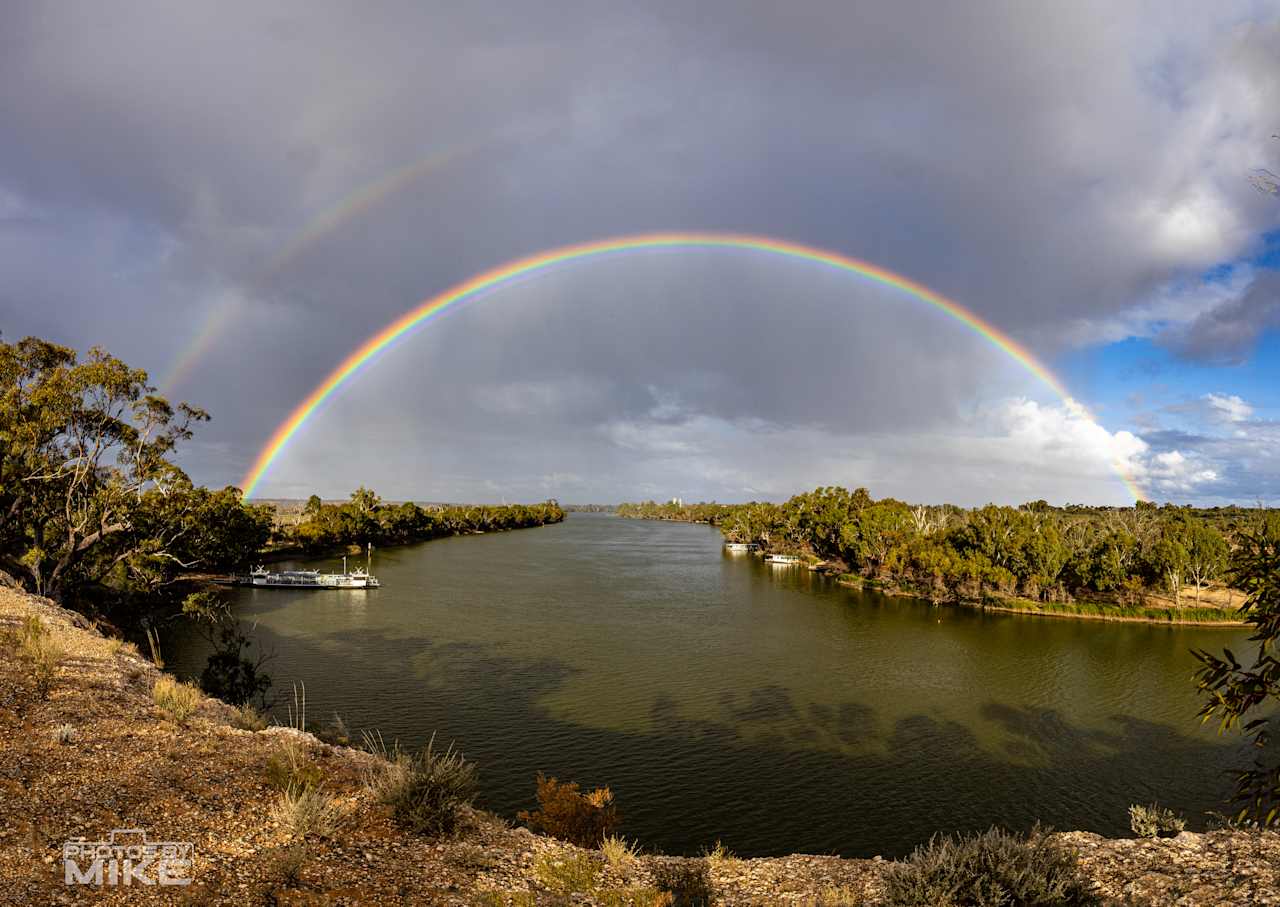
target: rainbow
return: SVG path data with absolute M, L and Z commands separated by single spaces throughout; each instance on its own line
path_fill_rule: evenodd
M 1072 412 L 1092 420 L 1086 409 L 1072 397 L 1062 383 L 1022 345 L 963 306 L 908 278 L 881 267 L 831 251 L 770 237 L 712 232 L 663 232 L 618 237 L 561 247 L 527 256 L 490 269 L 427 299 L 373 335 L 349 355 L 296 408 L 276 429 L 241 482 L 245 498 L 251 497 L 271 465 L 299 429 L 334 392 L 369 363 L 377 354 L 416 328 L 448 310 L 518 280 L 548 271 L 556 266 L 621 253 L 662 250 L 719 249 L 750 250 L 831 267 L 901 291 L 932 306 L 984 337 L 1060 397 Z M 1116 471 L 1136 500 L 1145 500 L 1144 494 L 1117 462 Z
M 405 190 L 414 182 L 439 169 L 492 143 L 487 140 L 470 142 L 449 147 L 403 166 L 371 182 L 362 185 L 310 219 L 302 231 L 247 279 L 250 286 L 265 286 L 279 273 L 318 242 L 388 198 Z M 213 307 L 205 316 L 189 344 L 178 353 L 168 371 L 159 379 L 158 386 L 170 393 L 186 382 L 195 366 L 241 312 L 241 304 L 235 299 L 226 299 Z

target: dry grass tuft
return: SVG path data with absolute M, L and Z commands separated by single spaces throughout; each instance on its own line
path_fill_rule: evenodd
M 159 676 L 154 685 L 152 693 L 154 702 L 169 719 L 183 726 L 198 707 L 203 698 L 201 691 L 191 685 L 179 682 L 169 674 Z
M 609 866 L 616 870 L 622 870 L 634 864 L 638 857 L 638 847 L 633 843 L 627 841 L 624 837 L 613 835 L 606 835 L 600 844 L 599 849 Z
M 739 859 L 718 839 L 712 848 L 704 850 L 703 854 L 708 864 L 712 870 L 733 866 Z
M 31 615 L 25 618 L 17 636 L 18 653 L 21 658 L 30 664 L 35 681 L 38 696 L 42 699 L 47 698 L 51 689 L 59 667 L 66 654 L 66 648 L 61 638 L 50 630 L 38 616 Z
M 267 781 L 282 791 L 311 789 L 320 787 L 324 779 L 322 770 L 312 761 L 305 746 L 295 739 L 287 738 L 282 740 L 278 748 L 268 757 L 264 771 Z
M 76 735 L 76 730 L 74 726 L 68 723 L 64 723 L 55 727 L 52 733 L 53 738 L 55 742 L 61 745 L 68 745 L 75 741 Z
M 234 708 L 234 713 L 231 719 L 231 725 L 237 729 L 255 732 L 263 730 L 269 725 L 266 719 L 257 709 L 247 703 Z
M 536 877 L 550 891 L 566 895 L 591 893 L 595 887 L 600 868 L 599 864 L 587 853 L 559 853 L 551 852 L 540 855 L 534 863 L 533 871 Z
M 861 892 L 849 886 L 842 886 L 830 885 L 825 887 L 815 896 L 805 903 L 805 907 L 863 907 L 872 903 L 865 898 Z
M 404 827 L 418 834 L 434 837 L 449 837 L 457 832 L 477 793 L 477 768 L 450 745 L 444 752 L 434 749 L 434 736 L 417 754 L 407 754 L 396 745 L 388 750 L 379 734 L 364 733 L 364 747 L 379 758 L 377 763 L 365 771 L 365 786 L 376 801 L 392 807 L 396 820 Z
M 283 827 L 294 841 L 301 841 L 311 836 L 329 837 L 338 827 L 342 819 L 342 811 L 336 800 L 318 787 L 289 788 L 280 794 L 272 810 L 272 818 Z

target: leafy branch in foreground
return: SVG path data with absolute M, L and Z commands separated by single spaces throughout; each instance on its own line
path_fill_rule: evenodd
M 1251 769 L 1236 771 L 1235 800 L 1243 804 L 1236 818 L 1268 826 L 1280 825 L 1280 760 L 1270 746 L 1270 718 L 1262 714 L 1280 702 L 1280 662 L 1275 654 L 1280 636 L 1280 516 L 1271 513 L 1257 531 L 1243 535 L 1232 559 L 1231 571 L 1234 584 L 1247 595 L 1241 610 L 1244 621 L 1256 630 L 1249 640 L 1258 644 L 1257 653 L 1252 666 L 1243 666 L 1230 649 L 1224 649 L 1222 659 L 1202 649 L 1193 653 L 1202 664 L 1195 676 L 1199 690 L 1208 696 L 1199 714 L 1203 721 L 1218 717 L 1220 733 L 1239 727 L 1261 752 Z M 1265 762 L 1268 755 L 1275 761 L 1269 765 Z

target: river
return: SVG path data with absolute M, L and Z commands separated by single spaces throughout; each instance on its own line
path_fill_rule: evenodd
M 575 513 L 558 526 L 433 541 L 375 553 L 374 569 L 384 587 L 371 591 L 234 589 L 236 611 L 272 658 L 267 669 L 284 691 L 302 681 L 313 724 L 339 713 L 353 730 L 377 727 L 389 742 L 455 741 L 481 768 L 482 805 L 508 817 L 532 805 L 536 772 L 614 789 L 626 835 L 661 851 L 695 853 L 718 840 L 742 857 L 796 852 L 898 856 L 937 831 L 1048 823 L 1057 828 L 1125 834 L 1130 803 L 1158 801 L 1188 815 L 1192 828 L 1203 827 L 1205 810 L 1222 809 L 1231 786 L 1223 771 L 1248 762 L 1248 748 L 1198 725 L 1191 647 L 1246 649 L 1243 631 L 977 613 L 851 590 L 797 569 L 768 567 L 755 557 L 722 554 L 720 533 L 710 527 Z M 167 658 L 178 672 L 198 675 L 207 647 L 181 629 L 165 640 Z

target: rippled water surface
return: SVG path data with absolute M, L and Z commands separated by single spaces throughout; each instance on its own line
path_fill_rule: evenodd
M 1246 749 L 1197 726 L 1190 647 L 1241 645 L 1244 633 L 960 612 L 848 590 L 794 569 L 769 568 L 753 557 L 723 555 L 718 532 L 705 526 L 623 520 L 609 515 L 572 514 L 563 525 L 445 540 L 374 553 L 383 588 L 375 591 L 235 590 L 237 610 L 258 643 L 276 654 L 268 670 L 282 686 L 304 680 L 313 723 L 338 711 L 353 729 L 377 727 L 388 740 L 454 739 L 481 767 L 484 805 L 509 816 L 530 805 L 537 771 L 615 789 L 627 834 L 654 848 L 694 853 L 718 838 L 741 856 L 784 852 L 899 855 L 937 830 L 1030 825 L 1036 817 L 1057 827 L 1120 833 L 1129 803 L 1157 800 L 1195 817 L 1221 806 L 1230 786 L 1222 770 L 1248 760 Z M 205 653 L 198 638 L 168 640 L 176 669 L 198 673 Z

